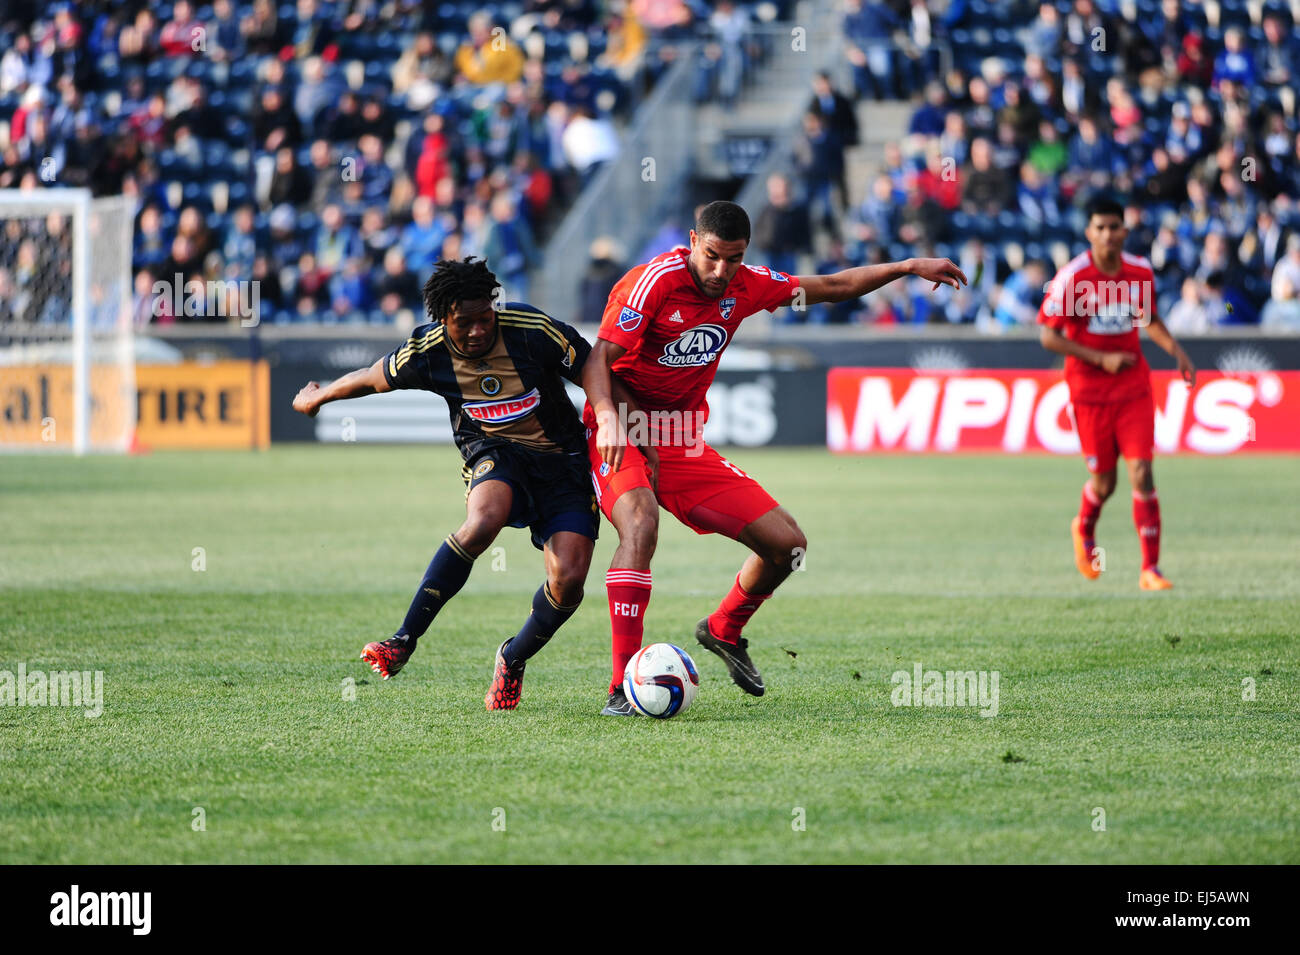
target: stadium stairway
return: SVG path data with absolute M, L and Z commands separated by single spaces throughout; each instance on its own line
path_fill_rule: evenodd
M 608 238 L 632 258 L 662 229 L 676 222 L 683 237 L 691 213 L 689 180 L 727 180 L 757 173 L 787 155 L 812 92 L 811 81 L 816 69 L 833 68 L 840 54 L 836 7 L 821 0 L 803 0 L 788 21 L 754 25 L 750 38 L 763 46 L 764 55 L 752 67 L 732 104 L 716 103 L 701 86 L 698 68 L 702 61 L 697 44 L 683 46 L 680 60 L 665 74 L 620 137 L 622 155 L 593 178 L 547 242 L 542 265 L 531 274 L 535 296 L 560 314 L 576 314 L 579 283 L 589 263 L 588 246 L 595 237 Z
M 763 45 L 766 53 L 763 63 L 751 71 L 733 104 L 710 100 L 697 107 L 694 145 L 695 173 L 700 178 L 723 180 L 754 170 L 770 148 L 779 149 L 792 128 L 797 130 L 800 117 L 812 95 L 811 80 L 816 70 L 833 66 L 839 52 L 836 6 L 807 0 L 797 6 L 791 22 L 767 24 L 755 30 L 754 39 Z M 793 31 L 805 30 L 800 38 Z
M 856 104 L 860 144 L 845 151 L 845 159 L 848 208 L 853 208 L 866 198 L 871 185 L 872 177 L 882 169 L 884 147 L 887 142 L 902 140 L 906 135 L 911 116 L 916 107 L 907 101 L 862 101 Z

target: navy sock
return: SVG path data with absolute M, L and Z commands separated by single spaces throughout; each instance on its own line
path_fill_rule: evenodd
M 465 585 L 475 560 L 462 548 L 453 535 L 449 535 L 432 559 L 408 610 L 402 625 L 395 635 L 412 643 L 425 634 L 439 610 Z
M 530 658 L 543 648 L 556 631 L 571 617 L 579 605 L 561 606 L 553 598 L 548 585 L 544 584 L 535 594 L 531 613 L 516 636 L 512 638 L 503 650 L 503 657 L 509 667 L 514 667 Z

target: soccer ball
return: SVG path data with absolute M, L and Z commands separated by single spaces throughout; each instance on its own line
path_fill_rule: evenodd
M 623 685 L 624 693 L 635 709 L 643 715 L 665 720 L 681 713 L 690 707 L 696 695 L 699 682 L 698 671 L 691 657 L 681 649 L 668 643 L 657 643 L 643 648 L 631 658 L 626 666 Z

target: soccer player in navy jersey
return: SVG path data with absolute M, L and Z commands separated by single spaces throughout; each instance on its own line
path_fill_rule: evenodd
M 327 402 L 409 387 L 435 392 L 447 400 L 456 443 L 465 462 L 462 475 L 467 486 L 466 519 L 435 553 L 401 625 L 392 638 L 367 644 L 360 656 L 386 680 L 401 670 L 440 610 L 466 583 L 475 559 L 489 547 L 504 526 L 531 528 L 533 544 L 544 552 L 546 579 L 533 598 L 532 611 L 517 634 L 497 648 L 493 681 L 484 701 L 487 709 L 514 709 L 519 703 L 525 664 L 578 608 L 597 535 L 599 512 L 587 468 L 585 430 L 565 390 L 564 379 L 578 384 L 591 346 L 571 327 L 524 303 L 492 304 L 499 282 L 483 260 L 468 259 L 439 261 L 422 291 L 429 322 L 416 328 L 405 343 L 369 367 L 351 373 L 327 385 L 310 382 L 296 395 L 293 408 L 312 417 Z

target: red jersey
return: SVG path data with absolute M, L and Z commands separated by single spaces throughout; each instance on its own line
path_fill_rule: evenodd
M 630 270 L 613 286 L 597 337 L 628 349 L 612 366 L 645 411 L 707 411 L 705 395 L 716 374 L 719 359 L 743 319 L 761 310 L 772 311 L 791 302 L 799 281 L 794 277 L 762 266 L 742 265 L 720 298 L 709 298 L 698 289 L 687 268 L 688 248 L 678 247 Z
M 1146 258 L 1122 252 L 1120 272 L 1110 276 L 1095 266 L 1090 250 L 1077 256 L 1058 272 L 1050 284 L 1039 311 L 1037 321 L 1063 333 L 1066 338 L 1100 351 L 1128 351 L 1137 355 L 1137 362 L 1114 374 L 1069 355 L 1065 356 L 1065 375 L 1072 401 L 1097 403 L 1129 400 L 1150 394 L 1150 369 L 1142 354 L 1139 326 L 1156 317 L 1154 278 L 1152 267 Z

